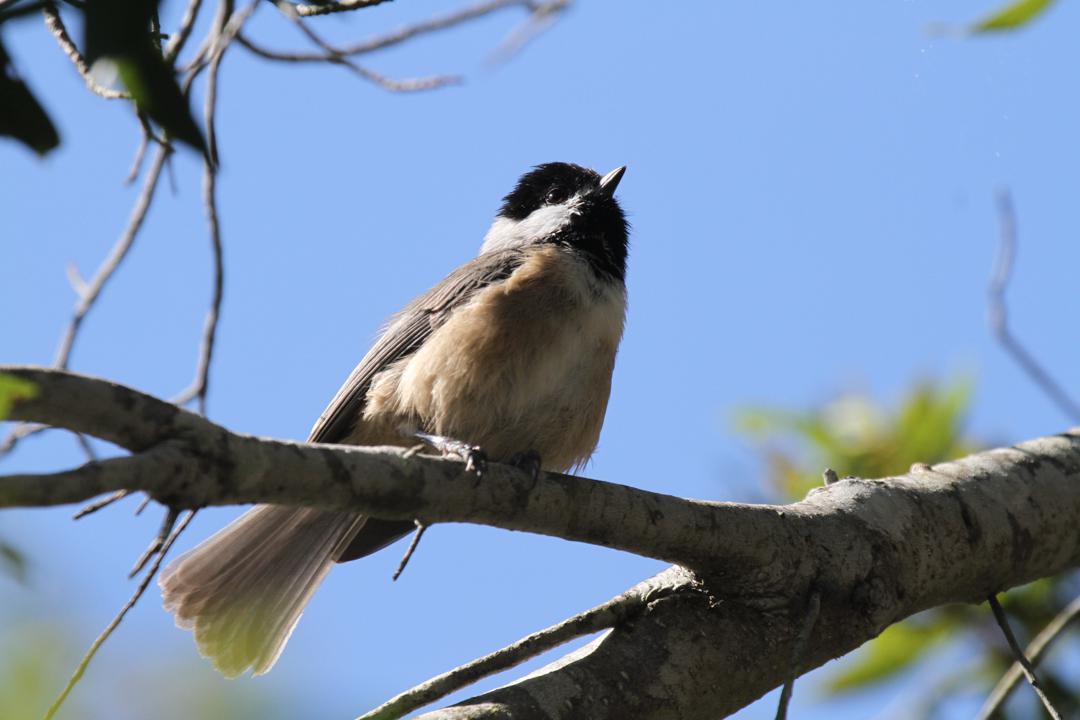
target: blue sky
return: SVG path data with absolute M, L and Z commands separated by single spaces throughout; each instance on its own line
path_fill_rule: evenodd
M 629 169 L 618 192 L 633 224 L 629 279 L 630 311 L 601 446 L 585 474 L 653 490 L 708 499 L 763 497 L 763 468 L 731 428 L 731 412 L 750 403 L 805 408 L 854 387 L 894 401 L 915 377 L 970 373 L 977 382 L 971 432 L 1007 443 L 1058 431 L 1068 422 L 995 345 L 986 328 L 986 287 L 999 236 L 992 194 L 1004 184 L 1013 189 L 1022 241 L 1009 301 L 1014 329 L 1079 394 L 1073 302 L 1080 251 L 1075 198 L 1080 180 L 1080 101 L 1074 91 L 1080 7 L 1060 2 L 1039 22 L 1018 34 L 968 39 L 928 33 L 934 23 L 964 24 L 994 8 L 994 2 L 792 3 L 623 3 L 582 0 L 556 27 L 503 67 L 485 68 L 485 55 L 521 15 L 510 12 L 365 60 L 373 69 L 396 76 L 460 71 L 465 86 L 409 96 L 390 95 L 337 68 L 271 65 L 234 48 L 223 65 L 219 127 L 222 156 L 219 192 L 227 268 L 226 295 L 209 405 L 212 419 L 243 432 L 301 439 L 391 312 L 475 253 L 501 197 L 530 165 L 553 160 Z M 277 667 L 265 678 L 238 681 L 312 717 L 350 717 L 417 682 L 616 594 L 663 566 L 656 562 L 583 545 L 478 527 L 440 525 L 430 532 L 401 582 L 389 582 L 399 549 L 336 569 L 315 598 Z M 59 126 L 64 145 L 44 161 L 8 141 L 0 143 L 0 232 L 6 271 L 0 284 L 0 362 L 49 363 L 73 300 L 63 269 L 69 261 L 89 276 L 125 224 L 137 188 L 122 185 L 139 133 L 127 107 L 91 96 L 36 19 L 5 29 L 4 41 Z M 85 324 L 72 367 L 168 397 L 189 383 L 210 288 L 210 260 L 195 157 L 182 151 L 174 164 L 176 191 L 163 182 L 138 245 Z M 0 636 L 29 622 L 61 622 L 84 647 L 130 594 L 125 570 L 158 527 L 156 512 L 135 519 L 125 506 L 73 525 L 68 509 L 4 512 L 0 534 L 23 545 L 34 563 L 28 589 L 0 577 Z M 197 658 L 193 644 L 149 595 L 100 655 L 77 692 L 90 716 L 126 718 L 120 681 L 135 667 L 184 666 L 202 683 L 222 683 Z M 404 0 L 359 13 L 318 19 L 315 26 L 336 40 L 357 39 L 446 7 L 433 0 Z M 795 692 L 797 717 L 888 717 L 918 678 L 827 708 L 805 680 Z M 57 434 L 24 443 L 3 470 L 57 468 L 80 461 L 72 440 Z M 267 5 L 253 21 L 251 35 L 278 47 L 303 47 L 303 39 Z M 225 523 L 237 510 L 202 512 L 180 545 L 189 546 Z M 772 717 L 772 699 L 739 717 Z M 168 0 L 165 17 L 174 19 L 182 5 Z

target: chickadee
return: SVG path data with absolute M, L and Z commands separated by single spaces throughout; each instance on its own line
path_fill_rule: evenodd
M 626 306 L 625 276 L 629 226 L 614 193 L 626 169 L 622 166 L 602 176 L 592 170 L 568 163 L 549 163 L 527 172 L 504 200 L 476 258 L 458 268 L 396 315 L 315 423 L 309 442 L 366 445 L 413 445 L 419 436 L 447 452 L 480 447 L 490 460 L 505 462 L 529 451 L 543 470 L 561 473 L 583 464 L 595 450 L 605 414 L 616 353 L 623 331 Z M 413 522 L 374 519 L 358 513 L 259 505 L 168 566 L 159 580 L 166 610 L 174 614 L 178 626 L 193 630 L 199 650 L 224 676 L 236 676 L 251 668 L 256 676 L 268 671 L 275 663 L 313 593 L 334 564 L 367 556 L 410 532 Z

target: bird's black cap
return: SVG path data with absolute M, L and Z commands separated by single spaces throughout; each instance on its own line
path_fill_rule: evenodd
M 498 216 L 519 222 L 545 206 L 558 205 L 577 195 L 581 198 L 568 223 L 545 241 L 565 245 L 583 252 L 596 272 L 621 281 L 624 279 L 628 246 L 628 223 L 614 193 L 625 171 L 625 166 L 616 169 L 603 176 L 591 169 L 570 163 L 554 162 L 537 166 L 521 177 L 513 191 L 505 196 Z

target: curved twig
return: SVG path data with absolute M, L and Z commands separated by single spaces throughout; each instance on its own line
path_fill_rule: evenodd
M 100 648 L 120 624 L 126 615 L 135 605 L 142 596 L 159 569 L 167 553 L 194 517 L 195 510 L 188 512 L 162 546 L 150 569 L 140 582 L 136 590 L 119 612 L 96 639 L 82 659 L 60 694 L 46 712 L 45 720 L 52 720 L 85 672 L 90 663 Z
M 776 715 L 776 720 L 786 720 L 788 709 L 793 692 L 795 680 L 799 676 L 798 667 L 802 661 L 806 645 L 817 621 L 820 609 L 821 593 L 815 589 L 808 600 L 802 625 L 799 633 L 793 645 L 788 675 L 781 692 Z
M 394 720 L 443 698 L 482 679 L 511 668 L 575 639 L 608 629 L 624 622 L 643 610 L 661 584 L 654 578 L 610 600 L 554 625 L 523 638 L 499 650 L 430 679 L 419 685 L 398 695 L 376 708 L 361 716 L 356 720 Z
M 165 48 L 164 57 L 167 64 L 172 66 L 176 60 L 190 36 L 202 5 L 202 0 L 190 0 L 177 32 L 173 34 Z
M 1007 643 L 1029 684 L 1038 697 L 1047 713 L 1054 720 L 1061 720 L 1061 716 L 1045 693 L 1034 672 L 1034 668 L 1025 655 L 1014 635 L 1004 611 L 995 595 L 990 595 L 987 600 L 995 619 L 1006 639 Z
M 132 247 L 149 209 L 163 168 L 169 153 L 169 148 L 160 145 L 140 193 L 137 199 L 127 226 L 94 275 L 81 289 L 71 318 L 63 333 L 54 362 L 54 367 L 65 370 L 68 366 L 73 348 L 83 321 L 108 283 L 124 261 Z M 11 451 L 21 439 L 40 432 L 43 428 L 29 428 L 25 425 L 15 426 L 0 445 L 0 456 Z
M 254 54 L 268 60 L 291 62 L 322 62 L 343 66 L 358 76 L 388 91 L 395 92 L 418 92 L 461 83 L 461 78 L 457 76 L 433 76 L 400 80 L 389 78 L 360 65 L 338 53 L 336 49 L 328 44 L 303 25 L 299 25 L 307 36 L 318 39 L 312 41 L 324 48 L 324 54 L 307 54 L 284 52 L 268 49 L 256 43 L 245 35 L 239 34 L 236 39 L 241 45 Z
M 339 55 L 348 57 L 370 53 L 400 44 L 419 36 L 453 28 L 462 24 L 506 9 L 521 8 L 528 10 L 532 15 L 538 11 L 534 0 L 485 0 L 445 14 L 422 20 L 376 36 L 337 48 Z M 275 51 L 265 51 L 272 55 L 272 59 L 300 62 L 323 62 L 327 59 L 325 53 Z M 562 5 L 567 4 L 568 0 L 555 0 Z
M 1016 215 L 1011 195 L 1008 190 L 1002 189 L 997 196 L 1001 234 L 999 255 L 989 288 L 990 309 L 989 313 L 991 329 L 998 341 L 1028 375 L 1071 421 L 1080 423 L 1080 404 L 1073 400 L 1060 384 L 1044 369 L 1030 352 L 1012 334 L 1008 325 L 1005 295 L 1010 279 L 1015 259 L 1018 235 Z
M 1024 656 L 1029 659 L 1032 666 L 1038 666 L 1054 644 L 1080 617 L 1080 596 L 1070 603 L 1041 630 L 1024 651 Z M 978 720 L 988 720 L 995 716 L 1016 686 L 1024 677 L 1024 669 L 1018 660 L 1007 671 L 994 688 L 978 714 Z
M 68 56 L 83 79 L 88 89 L 98 95 L 106 99 L 130 99 L 130 93 L 109 89 L 98 84 L 91 74 L 90 69 L 84 58 L 68 34 L 65 26 L 59 14 L 59 10 L 54 2 L 46 2 L 42 8 L 46 26 L 64 52 Z
M 390 0 L 342 0 L 335 2 L 329 1 L 310 4 L 296 4 L 291 6 L 299 16 L 304 17 L 322 15 L 359 10 L 379 5 Z

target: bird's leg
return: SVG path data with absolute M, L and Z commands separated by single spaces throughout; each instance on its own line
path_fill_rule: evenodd
M 487 456 L 482 448 L 459 440 L 443 436 L 431 434 L 420 431 L 414 431 L 413 435 L 434 448 L 444 455 L 455 455 L 466 462 L 466 471 L 473 471 L 479 476 L 486 470 L 487 462 Z
M 542 460 L 540 454 L 535 450 L 514 453 L 508 460 L 507 463 L 527 472 L 530 474 L 534 483 L 538 480 L 542 465 Z

